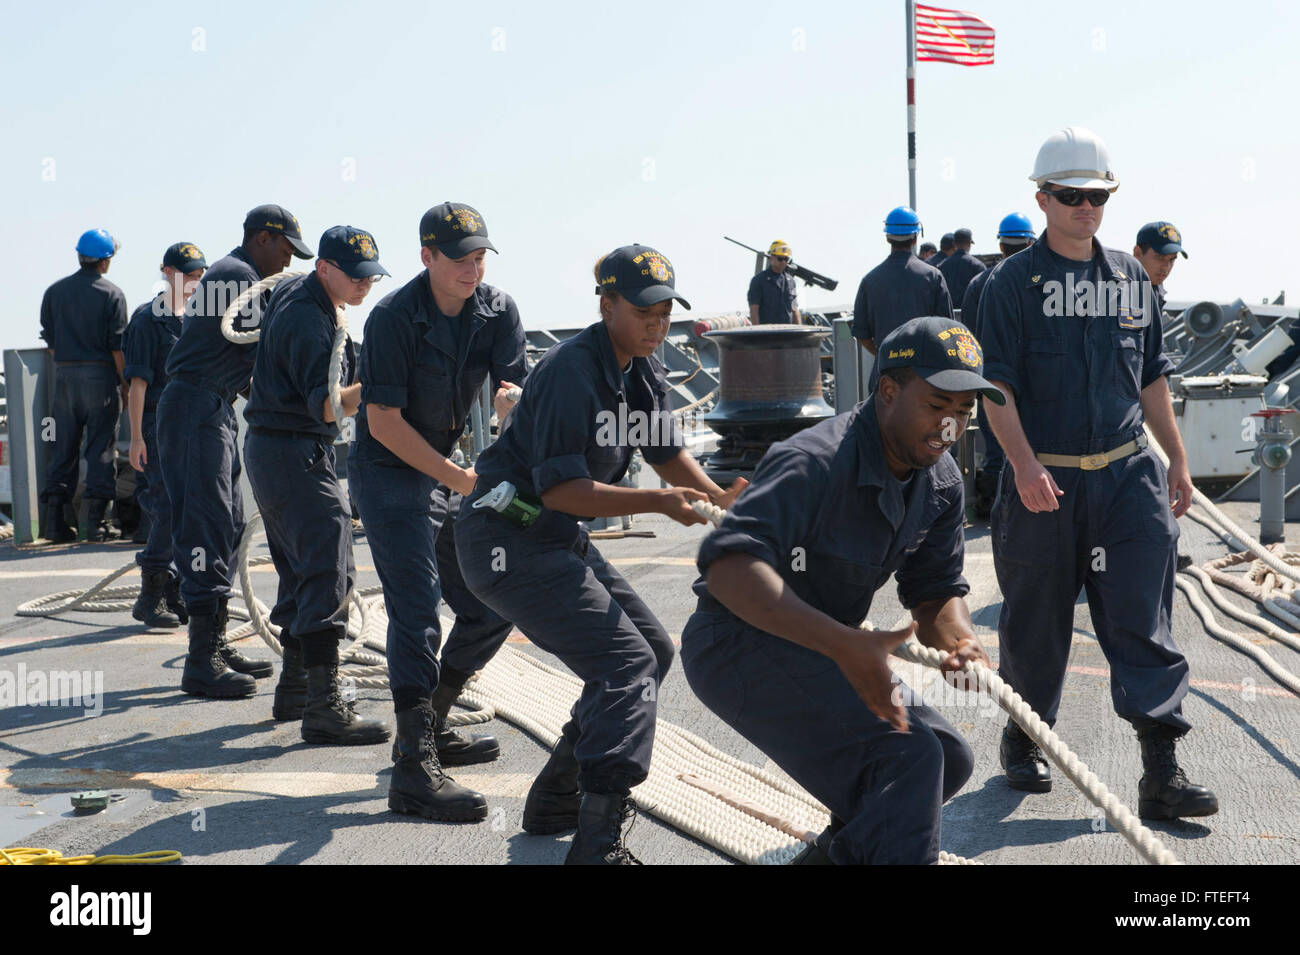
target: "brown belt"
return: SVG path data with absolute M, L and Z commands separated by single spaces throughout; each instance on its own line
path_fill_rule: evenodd
M 1036 454 L 1036 459 L 1043 465 L 1079 468 L 1086 471 L 1100 470 L 1106 468 L 1109 464 L 1122 459 L 1146 447 L 1148 442 L 1144 433 L 1135 439 L 1104 453 L 1079 456 L 1042 453 Z

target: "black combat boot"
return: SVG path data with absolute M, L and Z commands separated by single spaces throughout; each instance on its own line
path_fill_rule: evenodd
M 1013 721 L 1009 720 L 1002 735 L 999 756 L 1010 788 L 1028 792 L 1049 792 L 1052 784 L 1050 767 L 1038 745 Z
M 185 660 L 181 687 L 184 692 L 191 695 L 220 698 L 240 698 L 250 696 L 256 692 L 256 683 L 252 677 L 232 671 L 221 656 L 218 623 L 216 614 L 196 614 L 191 616 L 189 623 L 189 649 Z
M 252 676 L 256 679 L 270 677 L 274 673 L 272 662 L 247 658 L 226 641 L 226 631 L 228 620 L 228 601 L 223 597 L 218 604 L 218 617 L 221 648 L 220 652 L 227 665 L 234 671 Z
M 292 721 L 301 719 L 305 710 L 307 698 L 307 676 L 301 642 L 283 629 L 280 635 L 283 652 L 280 675 L 275 691 L 273 703 L 273 718 L 278 721 Z
M 835 865 L 829 855 L 829 849 L 831 841 L 844 826 L 843 822 L 832 816 L 831 822 L 816 838 L 814 842 L 807 844 L 787 865 Z
M 437 689 L 432 693 L 431 703 L 435 718 L 435 740 L 440 763 L 447 766 L 466 765 L 489 762 L 498 758 L 500 750 L 497 740 L 492 736 L 479 734 L 465 735 L 447 726 L 446 720 L 452 706 L 460 694 L 467 679 L 457 674 L 449 674 L 444 667 Z
M 45 504 L 44 525 L 44 538 L 51 543 L 65 543 L 77 541 L 77 533 L 67 522 L 64 514 L 65 502 L 61 501 L 50 501 Z
M 624 819 L 634 819 L 636 813 L 625 793 L 584 793 L 579 814 L 578 829 L 565 860 L 565 865 L 642 865 L 623 843 L 622 826 Z
M 168 610 L 177 616 L 181 624 L 188 624 L 189 614 L 179 590 L 179 579 L 169 573 L 169 579 L 165 590 L 164 597 Z
M 529 790 L 524 808 L 522 826 L 525 831 L 535 835 L 551 834 L 567 831 L 578 826 L 582 795 L 578 783 L 579 766 L 572 746 L 562 735 L 547 762 Z
M 1144 771 L 1139 783 L 1139 815 L 1141 819 L 1157 820 L 1214 815 L 1219 807 L 1216 795 L 1206 787 L 1190 783 L 1175 758 L 1175 743 L 1181 734 L 1168 726 L 1141 727 L 1138 732 Z
M 423 702 L 415 708 L 396 713 L 397 733 L 394 749 L 394 766 L 390 784 L 388 803 L 390 811 L 444 821 L 480 821 L 488 816 L 488 804 L 482 795 L 459 785 L 444 772 L 440 763 L 435 738 L 435 715 L 430 704 Z
M 170 578 L 169 571 L 151 572 L 141 569 L 141 589 L 132 611 L 133 618 L 151 627 L 168 628 L 173 629 L 179 627 L 181 622 L 178 617 L 169 612 L 165 600 L 165 587 Z
M 337 662 L 307 666 L 307 698 L 302 718 L 301 733 L 303 739 L 309 743 L 343 745 L 364 745 L 381 743 L 389 739 L 390 733 L 386 725 L 380 721 L 364 719 L 357 715 L 351 701 L 344 700 L 340 691 Z
M 105 518 L 108 501 L 94 498 L 82 498 L 80 521 L 83 539 L 88 542 L 104 542 L 119 536 L 115 530 L 109 527 Z

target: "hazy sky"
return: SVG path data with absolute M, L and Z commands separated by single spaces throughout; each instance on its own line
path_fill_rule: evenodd
M 762 247 L 778 236 L 791 243 L 797 261 L 841 280 L 838 292 L 800 291 L 805 305 L 850 302 L 861 275 L 883 257 L 882 219 L 906 199 L 903 2 L 803 3 L 378 3 L 370 4 L 220 3 L 176 13 L 176 4 L 8 4 L 0 51 L 3 210 L 7 234 L 0 346 L 36 345 L 40 296 L 49 283 L 75 269 L 73 246 L 83 229 L 105 226 L 123 243 L 110 274 L 133 306 L 148 299 L 164 247 L 179 240 L 196 241 L 213 262 L 237 244 L 244 212 L 260 202 L 280 202 L 299 218 L 310 246 L 329 225 L 348 223 L 371 230 L 392 274 L 350 319 L 358 336 L 369 305 L 419 270 L 417 224 L 424 209 L 451 198 L 480 209 L 501 255 L 490 257 L 487 280 L 514 294 L 527 327 L 586 324 L 596 312 L 590 266 L 606 250 L 635 240 L 658 247 L 676 264 L 679 288 L 699 312 L 742 309 L 753 256 L 722 241 L 724 233 Z M 1025 211 L 1042 228 L 1028 176 L 1041 140 L 1065 124 L 1087 125 L 1106 139 L 1121 187 L 1106 208 L 1101 240 L 1128 250 L 1141 223 L 1166 218 L 1180 227 L 1191 258 L 1179 262 L 1168 285 L 1171 298 L 1261 299 L 1289 286 L 1297 266 L 1284 249 L 1300 212 L 1293 171 L 1300 145 L 1294 103 L 1297 5 L 1280 2 L 1031 4 L 1006 0 L 971 0 L 967 7 L 997 28 L 995 66 L 976 68 L 918 65 L 918 204 L 928 239 L 965 225 L 975 232 L 976 251 L 994 251 L 995 225 L 1006 212 Z

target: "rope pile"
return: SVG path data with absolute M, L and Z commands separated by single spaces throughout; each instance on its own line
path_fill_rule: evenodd
M 1210 561 L 1201 567 L 1189 567 L 1178 573 L 1175 583 L 1201 618 L 1208 633 L 1214 638 L 1256 661 L 1265 672 L 1281 686 L 1300 697 L 1300 678 L 1247 638 L 1222 626 L 1196 589 L 1195 580 L 1220 610 L 1284 645 L 1300 652 L 1300 638 L 1265 619 L 1242 610 L 1228 601 L 1215 585 L 1221 584 L 1257 601 L 1264 609 L 1292 627 L 1300 628 L 1300 603 L 1293 598 L 1296 585 L 1300 583 L 1300 555 L 1288 555 L 1283 544 L 1267 547 L 1244 531 L 1198 489 L 1193 488 L 1193 505 L 1186 515 L 1206 527 L 1237 551 L 1225 557 Z M 1149 444 L 1167 468 L 1168 459 L 1147 428 Z M 1226 568 L 1251 561 L 1247 576 L 1226 573 Z

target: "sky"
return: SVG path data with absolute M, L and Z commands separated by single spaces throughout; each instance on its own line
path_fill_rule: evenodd
M 836 292 L 800 287 L 805 307 L 850 303 L 861 276 L 885 256 L 883 216 L 907 200 L 904 2 L 708 3 L 295 3 L 215 3 L 178 12 L 175 4 L 6 4 L 6 29 L 0 39 L 1 207 L 9 241 L 0 265 L 6 295 L 0 310 L 0 347 L 38 346 L 39 306 L 45 286 L 76 269 L 74 243 L 86 228 L 106 228 L 122 243 L 109 274 L 132 307 L 149 299 L 166 245 L 192 240 L 214 261 L 238 244 L 244 213 L 259 203 L 280 203 L 297 216 L 313 249 L 325 228 L 346 223 L 372 231 L 391 277 L 348 317 L 358 338 L 371 304 L 419 272 L 418 220 L 425 209 L 450 199 L 479 209 L 501 255 L 489 257 L 486 281 L 513 294 L 527 328 L 582 326 L 597 316 L 591 267 L 601 254 L 631 241 L 655 246 L 675 264 L 678 288 L 700 314 L 743 309 L 754 256 L 722 240 L 725 234 L 762 248 L 778 236 L 792 245 L 795 261 L 839 280 Z M 1086 125 L 1106 140 L 1120 187 L 1107 206 L 1099 237 L 1105 245 L 1131 250 L 1138 226 L 1154 219 L 1176 223 L 1189 253 L 1166 283 L 1170 298 L 1261 301 L 1293 286 L 1296 265 L 1282 250 L 1300 214 L 1300 192 L 1289 182 L 1300 139 L 1291 93 L 1300 77 L 1290 43 L 1300 27 L 1300 5 L 1281 2 L 1028 4 L 1009 0 L 972 0 L 964 6 L 996 28 L 995 64 L 976 68 L 921 62 L 917 75 L 918 209 L 929 240 L 965 225 L 974 231 L 976 252 L 996 252 L 994 233 L 1002 215 L 1021 210 L 1042 228 L 1029 177 L 1039 144 L 1064 125 Z

